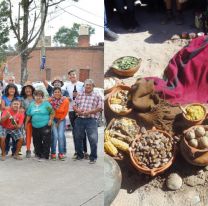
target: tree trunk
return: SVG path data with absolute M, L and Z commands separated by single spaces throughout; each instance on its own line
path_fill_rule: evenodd
M 23 53 L 21 55 L 21 85 L 23 86 L 26 81 L 27 81 L 28 77 L 27 62 L 28 59 L 27 54 Z

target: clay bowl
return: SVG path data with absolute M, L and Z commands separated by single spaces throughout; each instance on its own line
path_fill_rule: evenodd
M 206 125 L 196 125 L 198 126 L 193 126 L 188 129 L 184 131 L 184 137 L 183 137 L 181 142 L 180 143 L 180 149 L 181 153 L 186 161 L 193 165 L 200 166 L 207 166 L 208 164 L 208 148 L 206 149 L 200 149 L 190 146 L 188 142 L 185 137 L 185 134 L 189 131 L 196 128 L 197 127 L 201 126 L 205 128 L 206 131 L 208 131 L 208 126 Z
M 118 115 L 126 115 L 130 113 L 131 113 L 132 109 L 133 108 L 128 108 L 127 110 L 118 112 L 113 109 L 111 105 L 111 99 L 114 95 L 116 93 L 122 90 L 125 90 L 130 91 L 131 89 L 131 88 L 125 85 L 118 85 L 118 86 L 114 88 L 112 92 L 109 94 L 107 102 L 108 102 L 108 106 L 112 112 L 116 113 Z
M 139 134 L 133 142 L 130 148 L 130 155 L 131 161 L 133 165 L 139 172 L 147 174 L 153 176 L 155 176 L 162 173 L 169 168 L 172 164 L 175 158 L 175 150 L 176 150 L 174 145 L 173 144 L 173 149 L 172 153 L 173 155 L 171 159 L 164 165 L 160 167 L 156 168 L 151 168 L 153 169 L 147 168 L 149 167 L 142 166 L 141 162 L 135 157 L 135 153 L 134 148 L 136 144 L 136 142 L 140 141 L 141 134 Z M 153 130 L 149 130 L 146 132 L 153 131 L 157 131 L 164 134 L 167 137 L 171 139 L 173 138 L 166 132 L 161 130 L 155 129 L 151 129 Z
M 125 56 L 120 58 L 119 58 L 113 62 L 112 66 L 111 67 L 114 73 L 120 76 L 125 77 L 130 77 L 134 75 L 138 70 L 141 64 L 142 59 L 140 57 L 139 59 L 135 57 L 131 56 Z M 138 63 L 136 63 L 138 64 L 125 70 L 124 69 L 120 69 L 115 66 L 116 62 L 120 61 L 122 59 L 126 57 L 132 57 L 136 59 Z
M 206 109 L 202 104 L 198 103 L 192 103 L 194 104 L 190 104 L 185 107 L 184 110 L 187 111 L 187 108 L 191 106 L 200 106 L 204 111 L 204 115 L 201 119 L 195 120 L 191 120 L 187 118 L 186 113 L 185 115 L 183 111 L 182 115 L 183 113 L 183 117 L 186 123 L 190 126 L 192 126 L 202 124 L 202 123 L 205 119 L 207 114 Z

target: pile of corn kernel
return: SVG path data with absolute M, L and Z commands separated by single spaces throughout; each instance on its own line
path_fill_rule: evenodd
M 186 118 L 189 120 L 193 120 L 191 121 L 195 120 L 199 120 L 203 119 L 203 118 L 205 114 L 205 112 L 202 106 L 198 105 L 191 105 L 186 108 L 186 113 L 187 111 Z

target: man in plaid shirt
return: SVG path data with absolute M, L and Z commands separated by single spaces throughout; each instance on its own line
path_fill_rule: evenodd
M 98 131 L 98 125 L 97 120 L 99 116 L 99 114 L 102 110 L 103 106 L 103 101 L 101 96 L 93 91 L 94 85 L 94 83 L 92 79 L 87 79 L 84 83 L 84 90 L 83 92 L 78 94 L 75 100 L 75 104 L 73 108 L 77 115 L 78 116 L 75 121 L 75 142 L 77 149 L 77 156 L 76 160 L 80 160 L 84 158 L 83 149 L 83 139 L 85 136 L 85 130 L 90 144 L 91 151 L 90 158 L 90 163 L 92 164 L 96 162 L 97 156 Z

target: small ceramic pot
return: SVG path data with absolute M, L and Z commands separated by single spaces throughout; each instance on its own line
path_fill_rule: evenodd
M 156 168 L 152 168 L 152 169 L 142 166 L 141 161 L 140 163 L 136 157 L 135 158 L 135 153 L 134 148 L 138 141 L 140 141 L 141 134 L 139 134 L 137 138 L 134 140 L 130 149 L 130 155 L 131 161 L 133 165 L 139 172 L 147 174 L 153 176 L 155 176 L 162 173 L 169 168 L 172 164 L 175 158 L 175 154 L 176 148 L 175 150 L 175 145 L 173 145 L 172 158 L 164 165 L 160 167 Z M 171 139 L 173 138 L 166 132 L 161 130 L 153 129 L 149 131 L 157 131 L 161 133 L 167 137 Z
M 140 67 L 142 59 L 140 57 L 139 59 L 135 57 L 133 58 L 136 58 L 138 60 L 138 64 L 137 65 L 126 70 L 118 69 L 113 66 L 115 63 L 117 61 L 125 57 L 121 57 L 121 58 L 115 60 L 112 65 L 111 67 L 114 73 L 120 76 L 126 77 L 130 77 L 134 75 L 136 73 Z M 124 56 L 127 57 L 129 56 Z

